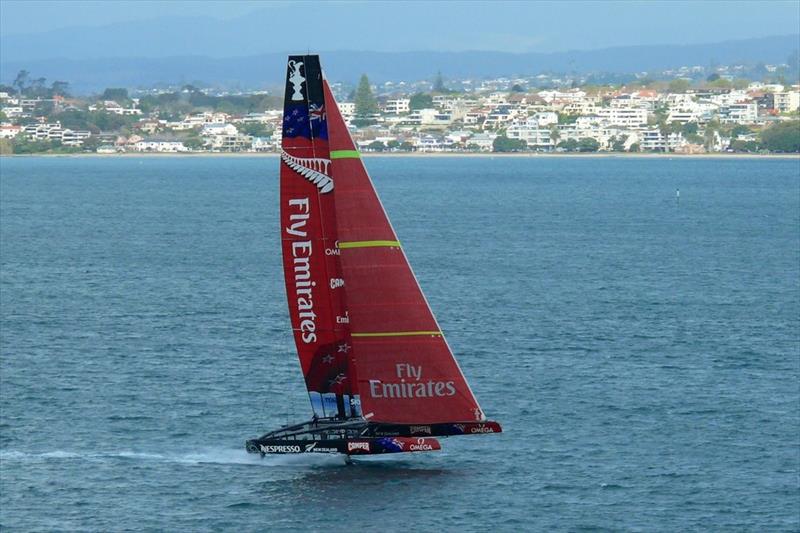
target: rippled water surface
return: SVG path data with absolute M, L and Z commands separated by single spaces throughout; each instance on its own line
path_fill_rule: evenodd
M 800 162 L 796 160 L 501 158 L 369 158 L 367 164 L 422 285 L 485 412 L 504 424 L 505 434 L 443 440 L 444 451 L 347 466 L 330 458 L 255 458 L 243 452 L 243 440 L 310 414 L 290 334 L 280 267 L 276 158 L 152 158 L 5 158 L 0 161 L 0 308 L 2 312 L 0 381 L 0 527 L 9 530 L 438 530 L 705 530 L 798 531 L 800 449 Z

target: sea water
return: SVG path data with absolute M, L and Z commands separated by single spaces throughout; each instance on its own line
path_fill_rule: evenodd
M 428 299 L 484 411 L 504 425 L 504 434 L 443 439 L 443 450 L 345 466 L 339 458 L 246 455 L 243 441 L 283 424 L 307 419 L 311 415 L 290 333 L 280 264 L 276 158 L 0 158 L 0 341 L 0 527 L 6 530 L 391 530 L 598 530 L 671 531 L 700 530 L 797 531 L 800 526 L 798 471 L 800 464 L 800 159 L 367 158 L 366 163 Z

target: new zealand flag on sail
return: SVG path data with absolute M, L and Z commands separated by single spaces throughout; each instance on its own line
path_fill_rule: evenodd
M 303 137 L 310 140 L 312 137 L 316 139 L 328 139 L 326 113 L 323 103 L 318 104 L 312 103 L 304 104 L 289 104 L 284 106 L 283 129 L 283 135 L 286 137 Z
M 322 83 L 322 75 L 318 56 L 290 56 L 289 60 L 284 104 L 283 137 L 303 137 L 309 139 L 327 139 L 328 135 Z

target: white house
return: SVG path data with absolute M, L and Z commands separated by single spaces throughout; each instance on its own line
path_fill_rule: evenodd
M 152 152 L 175 153 L 188 151 L 188 149 L 181 141 L 163 140 L 142 140 L 135 143 L 134 148 L 135 151 L 146 152 Z
M 6 124 L 2 124 L 0 127 L 0 138 L 8 139 L 16 137 L 22 130 L 22 127 L 18 125 Z

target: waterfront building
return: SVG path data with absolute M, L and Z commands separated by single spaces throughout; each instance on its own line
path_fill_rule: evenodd
M 792 112 L 800 110 L 800 91 L 796 90 L 792 91 L 782 91 L 773 93 L 774 103 L 773 108 L 779 112 Z
M 758 121 L 758 105 L 756 101 L 742 102 L 734 103 L 720 107 L 719 112 L 721 123 L 752 124 Z
M 174 140 L 162 139 L 150 139 L 139 141 L 133 145 L 133 150 L 141 152 L 149 152 L 172 153 L 185 152 L 189 150 L 182 142 Z
M 665 135 L 657 128 L 644 130 L 639 132 L 640 146 L 641 150 L 671 152 L 683 147 L 687 143 L 681 132 L 671 133 Z

